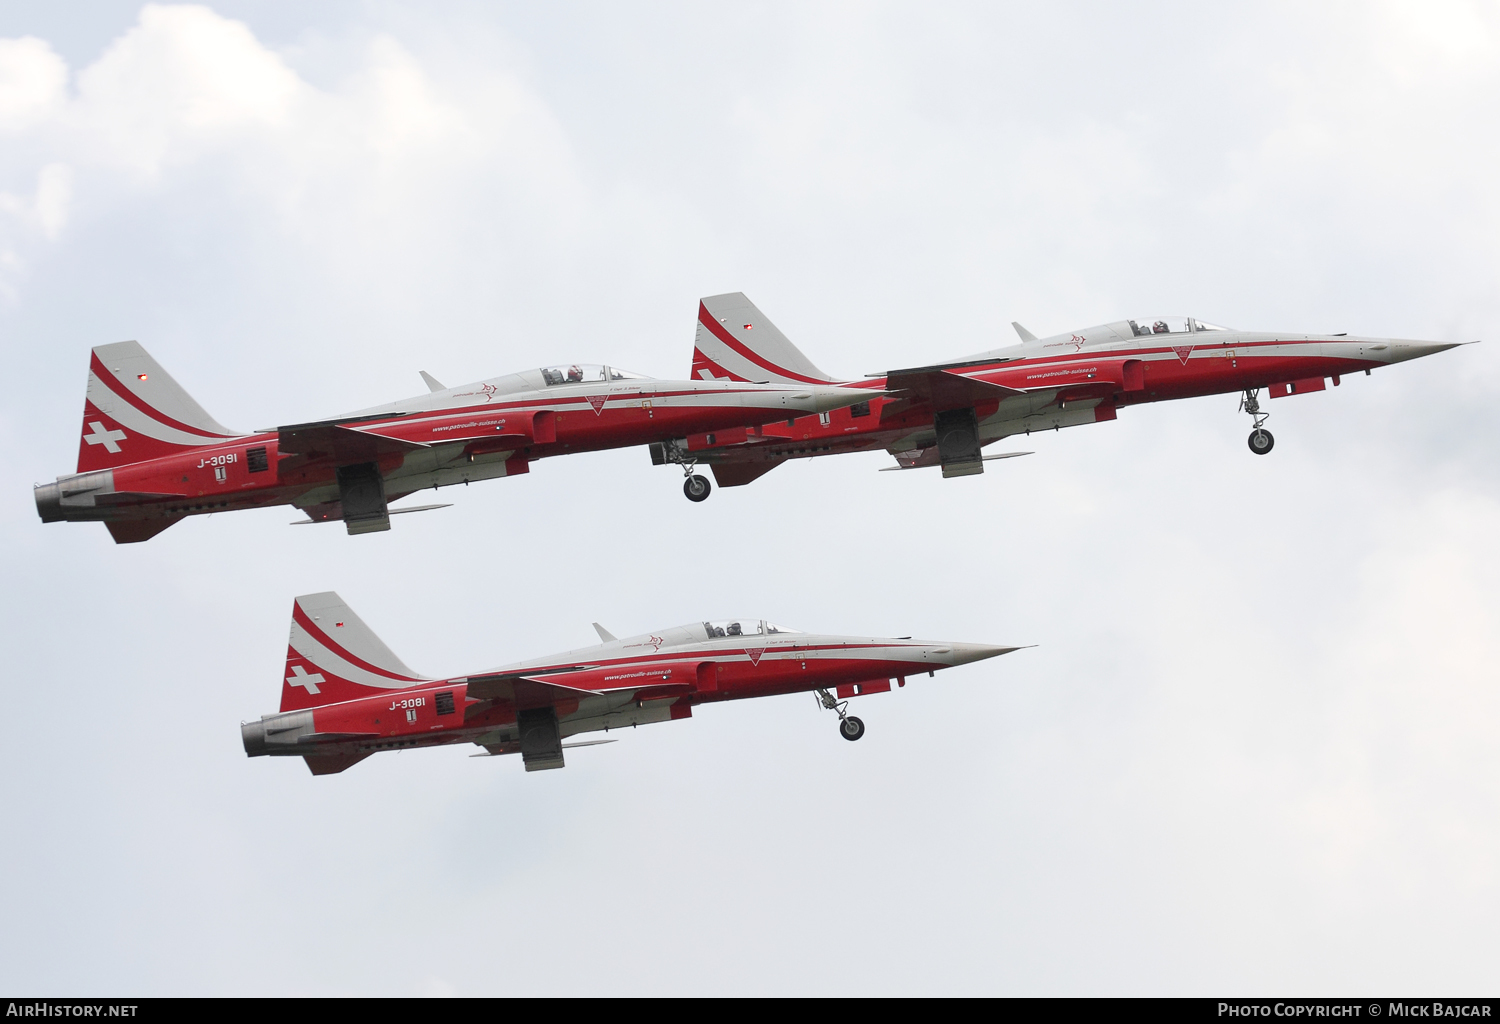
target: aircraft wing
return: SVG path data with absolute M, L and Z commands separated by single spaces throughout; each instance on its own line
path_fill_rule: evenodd
M 930 405 L 937 411 L 968 407 L 982 402 L 995 401 L 1026 395 L 1025 391 L 990 383 L 947 370 L 934 368 L 916 368 L 892 371 L 886 377 L 887 392 L 897 392 L 898 403 L 886 407 L 888 411 L 900 412 L 914 404 Z
M 651 696 L 640 699 L 661 699 L 694 689 L 691 683 L 665 683 L 659 680 L 643 679 L 639 684 L 595 690 L 571 686 L 546 677 L 562 672 L 587 670 L 598 666 L 579 666 L 571 669 L 552 669 L 536 674 L 506 673 L 468 677 L 466 694 L 487 704 L 502 701 L 515 704 L 519 708 L 548 707 L 563 699 L 579 700 L 594 697 L 616 697 L 650 690 Z M 473 710 L 481 711 L 484 707 L 474 704 Z
M 333 422 L 322 422 L 278 427 L 278 445 L 280 453 L 318 457 L 327 457 L 345 461 L 372 461 L 382 455 L 401 454 L 424 449 L 430 446 L 339 425 Z
M 599 696 L 598 691 L 568 686 L 535 676 L 517 673 L 502 673 L 468 677 L 467 682 L 467 696 L 484 701 L 503 701 L 516 703 L 519 707 L 549 706 L 560 698 L 581 698 Z M 547 675 L 555 674 L 558 670 L 550 670 Z

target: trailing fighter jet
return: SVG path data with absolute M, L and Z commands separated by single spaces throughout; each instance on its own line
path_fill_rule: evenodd
M 1240 409 L 1253 418 L 1248 448 L 1260 456 L 1270 452 L 1274 443 L 1259 396 L 1266 389 L 1271 399 L 1325 390 L 1325 379 L 1339 385 L 1343 376 L 1444 351 L 1456 344 L 1381 338 L 1237 331 L 1187 317 L 1161 317 L 1122 321 L 1042 338 L 1013 323 L 1021 343 L 946 362 L 874 374 L 862 381 L 838 381 L 818 369 L 740 292 L 701 299 L 692 367 L 693 376 L 703 380 L 837 386 L 870 391 L 870 400 L 768 426 L 762 432 L 687 436 L 651 446 L 653 463 L 678 463 L 690 475 L 698 462 L 710 465 L 720 486 L 743 486 L 790 459 L 857 451 L 887 450 L 897 460 L 891 471 L 941 466 L 944 478 L 982 473 L 984 462 L 1028 453 L 982 454 L 982 447 L 1009 435 L 1114 420 L 1118 409 L 1135 404 L 1241 391 Z M 700 477 L 701 485 L 686 490 L 693 501 L 706 498 L 711 486 Z
M 821 707 L 838 713 L 840 735 L 856 741 L 866 733 L 862 720 L 846 713 L 849 699 L 905 685 L 907 678 L 1008 653 L 1016 647 L 809 634 L 754 618 L 697 622 L 619 640 L 595 622 L 601 644 L 465 676 L 438 678 L 421 677 L 398 659 L 334 592 L 295 598 L 279 713 L 241 724 L 246 755 L 302 756 L 314 775 L 338 773 L 378 751 L 463 743 L 477 743 L 488 755 L 521 754 L 526 771 L 564 767 L 564 748 L 612 741 L 608 739 L 563 742 L 569 737 L 691 717 L 695 704 L 813 690 Z
M 350 535 L 388 530 L 390 514 L 444 507 L 431 505 L 391 509 L 389 503 L 422 489 L 525 474 L 535 459 L 584 451 L 630 446 L 728 429 L 737 438 L 768 422 L 824 413 L 864 397 L 846 389 L 801 383 L 760 385 L 726 381 L 664 381 L 603 365 L 569 364 L 529 370 L 449 389 L 422 372 L 431 393 L 338 417 L 247 433 L 221 426 L 135 341 L 93 348 L 76 472 L 34 489 L 42 522 L 103 521 L 118 544 L 145 541 L 190 515 L 290 503 L 308 514 L 307 523 L 343 521 Z

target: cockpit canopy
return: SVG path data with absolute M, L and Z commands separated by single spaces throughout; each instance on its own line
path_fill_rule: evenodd
M 651 379 L 643 375 L 619 368 L 595 364 L 580 364 L 574 363 L 540 368 L 544 384 L 548 386 L 595 382 Z
M 1157 334 L 1170 334 L 1215 331 L 1226 331 L 1231 329 L 1187 317 L 1167 316 L 1127 321 L 1134 334 L 1138 336 Z
M 741 619 L 706 621 L 702 624 L 708 639 L 729 637 L 798 633 L 798 631 L 763 620 Z

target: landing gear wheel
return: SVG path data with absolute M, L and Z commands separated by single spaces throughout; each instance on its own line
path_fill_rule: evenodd
M 1271 451 L 1274 445 L 1274 438 L 1270 431 L 1261 428 L 1257 428 L 1251 432 L 1248 438 L 1248 445 L 1251 451 L 1259 455 L 1264 455 Z
M 712 488 L 710 483 L 705 477 L 694 474 L 687 477 L 684 483 L 684 493 L 689 500 L 696 502 L 701 502 L 709 496 Z
M 847 716 L 840 721 L 839 729 L 840 733 L 847 741 L 858 741 L 865 733 L 865 725 L 859 717 Z

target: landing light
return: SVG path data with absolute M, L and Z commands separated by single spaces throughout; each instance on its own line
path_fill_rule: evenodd
M 138 375 L 138 380 L 144 381 L 148 379 L 148 375 L 144 373 Z

